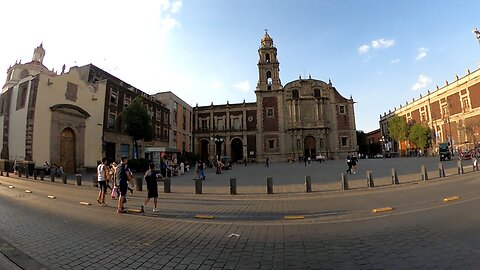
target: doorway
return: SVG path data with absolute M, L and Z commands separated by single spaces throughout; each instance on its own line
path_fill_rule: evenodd
M 60 164 L 63 168 L 65 172 L 75 172 L 75 135 L 74 131 L 70 128 L 66 128 L 61 132 L 60 141 Z
M 307 136 L 304 141 L 304 153 L 305 157 L 309 157 L 313 159 L 316 158 L 316 141 L 314 137 L 312 136 Z
M 243 159 L 243 144 L 241 139 L 237 138 L 236 138 L 231 141 L 231 158 L 232 162 L 242 161 Z

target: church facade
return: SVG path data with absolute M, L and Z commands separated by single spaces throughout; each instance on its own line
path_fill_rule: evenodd
M 266 32 L 261 41 L 261 46 L 258 50 L 258 65 L 259 77 L 255 92 L 256 96 L 256 102 L 248 103 L 201 106 L 194 107 L 194 151 L 200 155 L 203 160 L 212 160 L 221 156 L 228 156 L 234 161 L 250 160 L 261 161 L 268 159 L 272 161 L 278 161 L 297 160 L 304 157 L 316 158 L 319 154 L 329 159 L 340 159 L 357 150 L 356 131 L 353 99 L 343 97 L 330 82 L 325 82 L 311 78 L 305 79 L 300 78 L 283 86 L 280 79 L 279 68 L 280 64 L 277 57 L 277 49 L 274 45 L 271 37 Z

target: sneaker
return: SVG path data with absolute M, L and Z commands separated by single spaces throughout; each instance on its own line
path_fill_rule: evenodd
M 145 205 L 141 205 L 141 209 L 140 210 L 142 213 L 146 211 L 143 210 L 145 209 Z
M 155 208 L 152 210 L 153 212 L 154 213 L 159 211 Z

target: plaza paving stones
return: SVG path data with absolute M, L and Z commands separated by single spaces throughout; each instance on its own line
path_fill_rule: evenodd
M 144 213 L 117 214 L 112 200 L 109 207 L 78 205 L 79 201 L 94 201 L 98 192 L 96 188 L 3 177 L 2 183 L 19 187 L 14 190 L 0 185 L 0 237 L 20 252 L 26 254 L 36 262 L 51 269 L 452 269 L 480 269 L 480 263 L 480 218 L 473 209 L 480 207 L 480 173 L 469 173 L 464 175 L 414 184 L 341 192 L 337 191 L 264 195 L 258 194 L 233 196 L 220 194 L 195 195 L 181 192 L 169 194 L 159 193 L 159 213 L 151 213 L 151 202 Z M 128 197 L 127 207 L 139 208 L 146 194 L 144 190 Z M 372 213 L 370 209 L 387 205 L 396 210 L 379 214 Z M 463 199 L 446 204 L 441 200 L 455 193 Z M 216 219 L 195 219 L 195 215 L 211 215 Z M 284 220 L 284 216 L 304 216 L 299 220 Z M 290 183 L 280 181 L 279 188 L 290 189 Z M 47 195 L 57 196 L 56 200 L 47 199 Z M 297 165 L 298 174 L 305 172 Z M 25 189 L 35 190 L 27 195 Z

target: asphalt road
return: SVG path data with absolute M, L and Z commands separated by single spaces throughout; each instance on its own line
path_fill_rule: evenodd
M 246 194 L 235 196 L 219 194 L 194 195 L 190 192 L 165 194 L 160 192 L 159 213 L 152 213 L 150 204 L 146 213 L 117 214 L 114 207 L 115 201 L 108 199 L 109 207 L 100 207 L 95 201 L 97 190 L 89 186 L 78 187 L 56 183 L 0 177 L 0 229 L 1 245 L 0 268 L 12 269 L 1 262 L 12 262 L 24 269 L 162 269 L 453 269 L 478 269 L 480 265 L 480 235 L 478 231 L 480 220 L 477 212 L 480 202 L 480 174 L 476 172 L 423 182 L 411 180 L 407 184 L 396 186 L 385 186 L 373 189 L 359 188 L 349 191 L 320 191 L 312 193 L 278 192 L 274 195 Z M 250 175 L 249 181 L 266 176 L 258 173 L 270 169 L 280 175 L 285 168 L 296 172 L 291 175 L 301 175 L 305 169 L 300 164 L 274 164 L 269 168 L 258 165 L 230 171 Z M 412 176 L 422 162 L 416 162 L 415 166 L 409 163 L 411 159 L 395 159 L 390 161 L 375 160 L 361 163 L 359 168 L 391 167 L 395 162 L 412 170 Z M 138 209 L 146 193 L 142 191 L 129 198 L 127 206 L 132 209 Z M 332 163 L 306 166 L 317 169 L 325 165 L 336 175 L 343 164 Z M 392 207 L 391 211 L 374 214 L 371 210 Z M 442 200 L 453 195 L 460 198 L 447 202 Z M 280 187 L 293 185 L 285 181 Z M 285 217 L 299 219 L 285 221 Z M 82 201 L 92 205 L 80 205 Z M 213 181 L 211 176 L 205 184 Z M 200 214 L 204 219 L 195 218 Z M 245 186 L 245 190 L 255 185 Z M 50 200 L 49 195 L 57 197 Z

